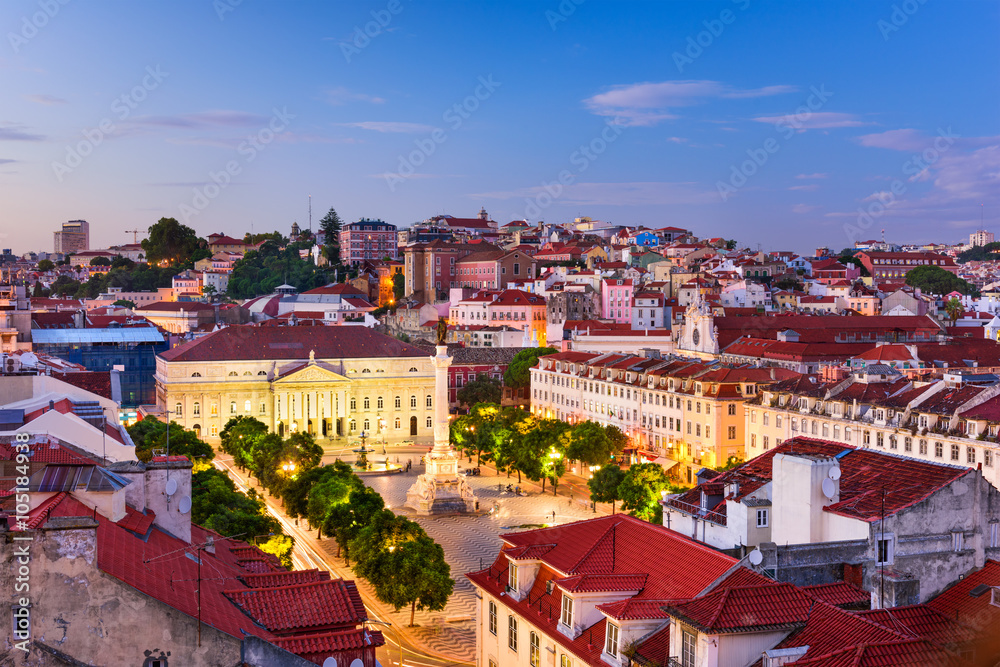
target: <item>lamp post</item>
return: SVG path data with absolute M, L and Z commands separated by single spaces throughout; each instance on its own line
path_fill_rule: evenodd
M 397 637 L 397 644 L 399 645 L 400 653 L 399 666 L 403 667 L 403 648 L 401 635 L 398 630 L 393 629 Z M 392 627 L 392 624 L 389 622 L 381 621 L 369 618 L 366 622 L 373 624 L 381 625 L 388 628 Z

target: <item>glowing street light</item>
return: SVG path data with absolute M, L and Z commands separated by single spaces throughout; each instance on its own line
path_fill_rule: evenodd
M 288 473 L 292 473 L 296 469 L 296 465 L 292 462 L 289 462 L 282 464 L 282 470 Z

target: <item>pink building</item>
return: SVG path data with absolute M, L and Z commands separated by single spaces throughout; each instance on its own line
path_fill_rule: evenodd
M 450 307 L 450 324 L 461 326 L 485 325 L 492 326 L 507 326 L 527 332 L 529 344 L 542 346 L 546 345 L 546 302 L 544 297 L 515 289 L 498 292 L 483 291 Z
M 632 279 L 612 279 L 603 279 L 601 285 L 602 317 L 618 323 L 631 323 L 631 309 L 634 287 Z
M 396 226 L 377 220 L 364 219 L 342 226 L 340 234 L 340 249 L 341 261 L 345 264 L 357 265 L 367 260 L 381 260 L 387 257 L 391 260 L 398 260 L 398 234 Z

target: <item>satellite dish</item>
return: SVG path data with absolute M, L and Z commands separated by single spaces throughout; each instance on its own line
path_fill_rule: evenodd
M 337 667 L 337 662 L 336 658 L 332 657 L 328 657 L 323 661 L 322 667 Z
M 176 493 L 177 489 L 177 483 L 175 479 L 169 479 L 166 484 L 165 491 L 168 496 L 171 496 Z
M 359 659 L 355 659 L 350 663 L 350 667 L 364 667 L 364 663 Z
M 179 509 L 180 513 L 184 514 L 188 513 L 191 509 L 192 505 L 192 500 L 190 496 L 185 496 L 180 499 L 179 505 Z
M 751 564 L 755 566 L 759 566 L 762 562 L 763 558 L 762 554 L 759 549 L 756 548 L 748 554 L 748 559 Z
M 828 478 L 822 480 L 822 490 L 824 495 L 829 499 L 833 499 L 836 493 L 836 487 L 833 480 Z
M 840 479 L 842 474 L 841 470 L 838 465 L 838 467 L 832 467 L 830 470 L 828 475 L 830 479 L 835 481 Z

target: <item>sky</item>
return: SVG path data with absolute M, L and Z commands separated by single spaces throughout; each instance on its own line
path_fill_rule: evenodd
M 562 224 L 580 216 L 631 226 L 681 226 L 704 238 L 726 237 L 756 248 L 805 252 L 883 236 L 895 243 L 960 242 L 982 225 L 1000 235 L 1000 3 L 983 0 L 848 0 L 637 2 L 588 0 L 327 2 L 270 0 L 179 0 L 129 3 L 100 0 L 3 0 L 0 11 L 0 248 L 52 251 L 53 233 L 65 220 L 89 220 L 92 249 L 124 243 L 162 217 L 174 217 L 203 235 L 308 227 L 311 196 L 313 226 L 333 206 L 345 221 L 376 217 L 403 228 L 437 214 L 473 218 L 482 207 L 501 224 L 520 219 Z

